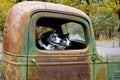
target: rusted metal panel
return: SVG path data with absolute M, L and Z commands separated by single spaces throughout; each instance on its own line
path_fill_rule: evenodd
M 65 66 L 40 66 L 40 70 L 36 70 L 36 68 L 31 68 L 30 71 L 34 72 L 37 74 L 31 73 L 29 73 L 30 78 L 29 76 L 28 80 L 36 79 L 34 80 L 81 80 L 79 79 L 85 80 L 89 80 L 90 75 L 89 75 L 88 71 L 89 73 L 88 65 L 67 65 L 69 66 L 65 65 L 67 66 L 63 65 Z M 32 77 L 34 74 L 34 78 Z
M 89 55 L 88 54 L 88 49 L 84 49 L 86 50 L 79 50 L 73 51 L 75 50 L 61 51 L 49 51 L 39 50 L 37 55 L 39 55 L 39 57 L 30 58 L 28 59 L 33 60 L 34 58 L 33 65 L 34 63 L 34 68 L 33 66 L 29 66 L 28 79 L 29 80 L 34 80 L 32 79 L 39 80 L 90 80 L 90 71 L 89 64 L 88 59 L 87 61 Z M 34 77 L 31 76 L 35 75 L 34 76 Z M 40 56 L 41 54 L 41 58 Z

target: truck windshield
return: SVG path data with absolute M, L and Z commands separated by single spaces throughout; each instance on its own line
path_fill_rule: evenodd
M 68 34 L 69 32 L 69 38 L 71 41 L 80 42 L 85 42 L 85 40 L 84 31 L 81 25 L 77 23 L 73 22 L 68 22 L 70 23 L 63 24 L 62 27 L 63 34 Z

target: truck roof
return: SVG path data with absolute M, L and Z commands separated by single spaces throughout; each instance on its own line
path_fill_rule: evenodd
M 59 4 L 57 4 L 46 2 L 31 1 L 23 1 L 25 2 L 21 2 L 15 5 L 11 8 L 9 12 L 11 14 L 8 14 L 12 16 L 10 17 L 15 17 L 20 16 L 25 13 L 29 13 L 35 10 L 39 9 L 54 10 L 66 12 L 68 12 L 72 13 L 77 14 L 84 17 L 90 21 L 89 17 L 82 11 L 72 7 Z

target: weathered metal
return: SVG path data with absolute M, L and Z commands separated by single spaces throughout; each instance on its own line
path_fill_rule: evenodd
M 8 14 L 5 24 L 4 36 L 3 41 L 3 63 L 2 68 L 3 76 L 4 80 L 118 80 L 120 79 L 119 72 L 116 70 L 120 71 L 120 67 L 119 60 L 120 62 L 120 57 L 117 57 L 117 58 L 105 55 L 100 52 L 97 52 L 95 43 L 94 36 L 92 29 L 92 24 L 88 16 L 83 12 L 77 9 L 70 7 L 58 4 L 44 2 L 30 1 L 26 1 L 17 4 L 11 8 Z M 59 30 L 59 25 L 68 21 L 71 21 L 76 22 L 79 24 L 81 24 L 84 30 L 85 37 L 85 41 L 87 45 L 83 44 L 76 44 L 73 49 L 63 50 L 56 50 L 50 51 L 39 49 L 36 46 L 36 27 L 41 26 L 36 23 L 53 26 L 54 29 Z M 52 21 L 48 20 L 50 19 L 54 21 Z M 45 18 L 45 22 L 44 20 L 43 18 Z

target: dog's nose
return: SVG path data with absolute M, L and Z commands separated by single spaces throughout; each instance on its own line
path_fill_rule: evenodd
M 60 43 L 64 42 L 62 41 L 64 40 L 60 40 Z

